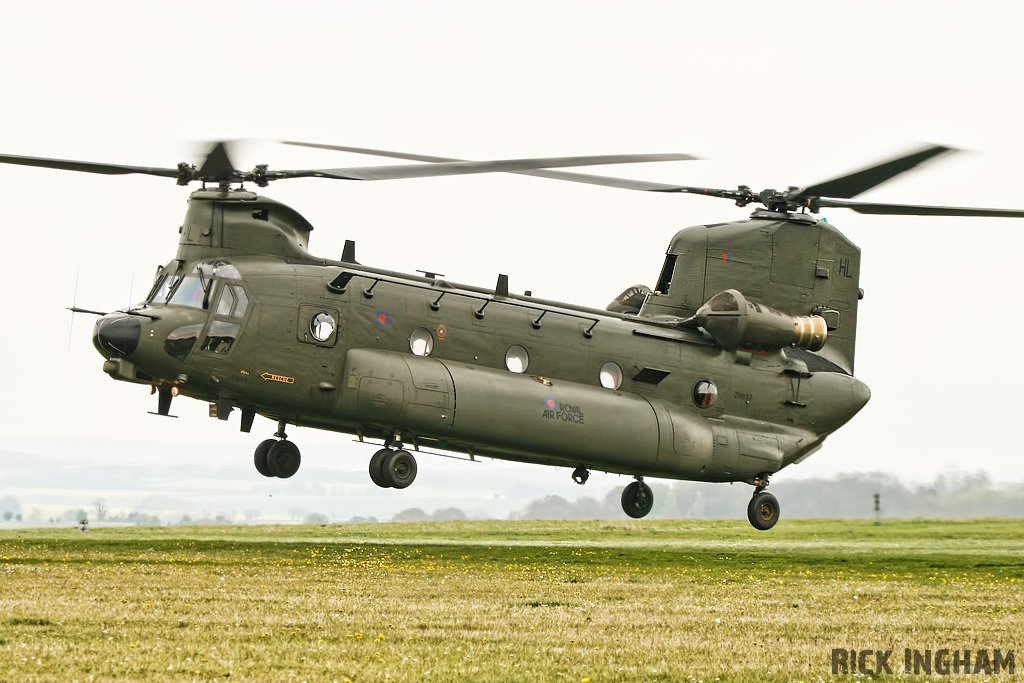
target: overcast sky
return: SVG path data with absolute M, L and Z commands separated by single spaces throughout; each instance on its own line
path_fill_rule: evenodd
M 234 162 L 245 170 L 260 162 L 279 168 L 369 165 L 387 160 L 279 146 L 273 140 L 296 139 L 478 159 L 601 153 L 690 152 L 705 160 L 593 169 L 601 173 L 691 185 L 781 187 L 819 182 L 930 140 L 970 149 L 861 197 L 881 201 L 1024 208 L 1020 27 L 1024 9 L 1011 3 L 511 2 L 3 3 L 0 49 L 0 152 L 157 166 L 200 160 L 203 140 L 241 139 Z M 5 258 L 0 273 L 2 387 L 0 391 L 0 450 L 103 462 L 175 457 L 184 463 L 233 458 L 250 464 L 252 448 L 274 428 L 261 419 L 250 436 L 206 416 L 206 404 L 178 400 L 175 421 L 149 416 L 156 404 L 145 388 L 111 381 L 90 342 L 92 317 L 77 316 L 71 331 L 69 305 L 108 311 L 144 297 L 156 266 L 173 257 L 189 190 L 160 177 L 106 176 L 1 166 Z M 1024 480 L 1020 443 L 1019 279 L 1024 220 L 860 216 L 836 209 L 824 215 L 863 249 L 857 375 L 873 389 L 870 404 L 817 454 L 780 478 L 882 470 L 919 481 L 951 469 L 988 471 L 998 479 Z M 498 273 L 508 273 L 513 290 L 600 307 L 634 282 L 654 285 L 671 235 L 689 225 L 746 218 L 750 210 L 708 198 L 625 191 L 508 175 L 358 183 L 312 179 L 275 183 L 265 193 L 298 209 L 315 225 L 310 251 L 337 259 L 345 239 L 356 239 L 360 262 L 401 271 L 433 270 L 459 282 L 492 287 Z M 305 458 L 362 470 L 372 450 L 341 435 L 293 430 Z M 569 480 L 568 472 L 487 463 L 490 486 L 506 471 Z M 424 458 L 419 469 L 465 467 L 440 458 Z

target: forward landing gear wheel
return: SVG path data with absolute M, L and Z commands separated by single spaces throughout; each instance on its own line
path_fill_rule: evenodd
M 297 446 L 290 441 L 280 440 L 273 444 L 270 448 L 267 459 L 268 467 L 275 476 L 281 478 L 288 478 L 294 475 L 298 471 L 301 461 L 300 452 Z
M 767 530 L 773 527 L 778 521 L 780 514 L 780 510 L 778 500 L 772 494 L 765 492 L 759 492 L 754 494 L 748 505 L 748 518 L 753 527 L 759 530 Z
M 271 471 L 268 458 L 270 450 L 278 441 L 275 439 L 267 439 L 259 444 L 256 449 L 254 455 L 254 463 L 258 472 L 265 477 L 275 477 L 276 475 Z
M 389 455 L 381 464 L 382 478 L 392 487 L 398 489 L 404 489 L 414 482 L 417 474 L 417 464 L 415 458 L 408 451 L 398 450 Z
M 650 487 L 641 481 L 636 481 L 626 486 L 622 492 L 621 501 L 622 509 L 629 517 L 637 519 L 644 517 L 650 512 L 653 506 L 654 500 L 653 492 Z
M 383 448 L 376 452 L 371 458 L 369 462 L 369 475 L 374 484 L 382 488 L 388 488 L 391 486 L 384 477 L 382 464 L 384 460 L 392 454 L 391 450 L 387 448 Z

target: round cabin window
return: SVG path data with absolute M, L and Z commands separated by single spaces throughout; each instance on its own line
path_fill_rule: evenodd
M 711 380 L 702 379 L 695 384 L 693 390 L 693 399 L 696 405 L 701 408 L 708 408 L 715 402 L 718 392 L 716 385 Z
M 432 351 L 434 342 L 433 337 L 427 329 L 421 327 L 414 330 L 409 339 L 410 349 L 414 355 L 423 356 L 428 356 Z
M 336 329 L 336 322 L 333 316 L 329 313 L 325 311 L 321 311 L 312 316 L 310 323 L 310 332 L 313 338 L 319 342 L 326 342 L 330 340 Z
M 513 345 L 507 351 L 505 355 L 505 363 L 508 370 L 514 373 L 521 373 L 525 372 L 529 364 L 529 356 L 527 350 L 523 347 L 519 345 Z
M 601 368 L 599 376 L 601 385 L 606 388 L 613 390 L 617 390 L 621 385 L 623 376 L 621 368 L 614 362 L 607 362 Z

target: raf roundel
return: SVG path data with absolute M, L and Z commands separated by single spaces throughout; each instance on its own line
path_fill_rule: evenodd
M 375 314 L 375 321 L 378 327 L 384 328 L 388 326 L 389 321 L 389 317 L 386 311 L 382 309 L 378 309 Z
M 556 410 L 558 405 L 554 399 L 550 397 L 546 399 L 545 404 L 546 409 L 551 410 Z

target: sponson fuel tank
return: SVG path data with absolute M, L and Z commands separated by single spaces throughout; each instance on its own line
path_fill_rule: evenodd
M 651 397 L 530 375 L 517 375 L 478 366 L 375 349 L 354 349 L 347 351 L 345 379 L 337 406 L 338 416 L 385 429 L 401 423 L 407 432 L 467 447 L 479 447 L 482 453 L 575 464 L 583 461 L 615 471 L 639 467 L 668 476 L 686 475 L 698 479 L 719 480 L 737 464 L 721 457 L 721 444 L 715 446 L 716 433 L 709 421 Z M 775 467 L 781 466 L 781 453 L 777 454 Z

